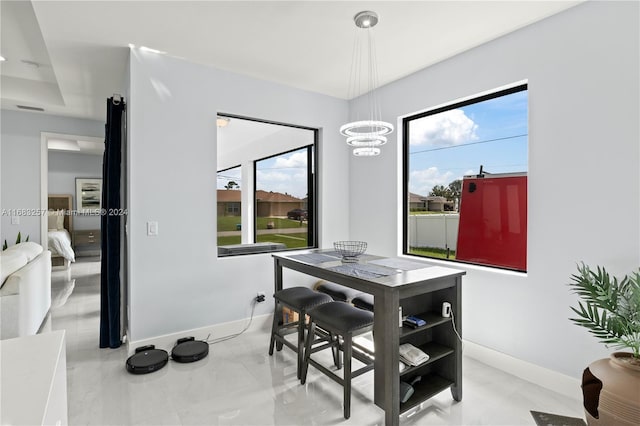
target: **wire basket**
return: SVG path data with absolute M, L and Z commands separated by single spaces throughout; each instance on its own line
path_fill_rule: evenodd
M 342 262 L 357 262 L 359 256 L 365 252 L 367 248 L 367 243 L 363 241 L 337 241 L 333 243 L 335 249 L 342 257 Z

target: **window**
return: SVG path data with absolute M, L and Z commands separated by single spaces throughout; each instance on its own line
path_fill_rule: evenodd
M 315 129 L 221 114 L 225 119 L 225 126 L 218 127 L 217 138 L 218 179 L 217 188 L 217 231 L 218 257 L 317 247 L 316 194 L 316 167 L 318 130 Z
M 310 195 L 313 187 L 313 145 L 272 156 L 255 162 L 255 207 L 256 241 L 262 243 L 268 242 L 281 244 L 282 249 L 306 248 L 314 246 L 312 227 L 314 216 Z
M 526 271 L 528 138 L 528 100 L 527 85 L 525 84 L 417 114 L 403 119 L 404 177 L 404 253 L 413 255 L 522 271 Z
M 241 205 L 241 198 L 242 194 L 241 185 L 241 166 L 230 168 L 217 172 L 217 238 L 218 246 L 237 244 L 241 244 L 241 237 L 240 233 L 242 220 Z

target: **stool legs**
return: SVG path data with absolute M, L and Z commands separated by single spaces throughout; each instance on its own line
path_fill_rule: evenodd
M 339 353 L 341 345 L 344 353 L 344 362 L 343 379 L 338 381 L 343 387 L 343 399 L 344 409 L 343 413 L 345 420 L 350 418 L 351 397 L 352 361 L 353 350 L 352 345 L 353 336 L 349 333 L 343 334 L 343 345 L 339 343 L 339 336 L 332 333 L 329 338 L 332 345 L 335 337 L 335 347 L 332 347 L 332 351 L 335 349 L 338 353 L 336 364 L 340 369 L 340 360 Z M 304 354 L 300 377 L 301 384 L 304 385 L 306 382 L 312 349 L 316 328 L 316 324 L 311 320 L 308 327 L 306 342 L 304 346 Z M 334 351 L 334 361 L 336 360 Z
M 274 347 L 279 352 L 284 345 L 296 352 L 296 368 L 297 378 L 300 378 L 304 354 L 305 332 L 305 321 L 307 311 L 327 303 L 332 303 L 332 298 L 328 295 L 314 291 L 306 287 L 293 287 L 285 289 L 279 290 L 274 293 L 275 304 L 269 348 L 269 355 L 273 355 Z M 283 309 L 286 308 L 291 311 L 291 316 L 283 317 Z M 297 334 L 297 341 L 285 338 L 290 334 Z M 297 316 L 297 320 L 293 319 Z
M 330 333 L 330 341 L 333 342 L 334 337 L 336 340 L 336 345 L 332 348 L 334 363 L 338 370 L 342 368 L 339 345 L 339 340 L 340 336 L 339 335 L 335 335 L 332 333 Z
M 275 335 L 277 331 L 279 324 L 279 319 L 277 314 L 278 310 L 277 308 L 276 308 L 273 315 L 272 328 L 270 342 L 269 351 L 269 355 L 272 356 L 274 350 L 274 346 L 276 342 Z
M 304 348 L 305 342 L 305 322 L 304 322 L 306 314 L 305 315 L 304 311 L 300 313 L 298 323 L 297 360 L 297 378 L 300 379 L 301 377 L 301 373 L 303 361 Z
M 301 384 L 305 385 L 308 370 L 309 360 L 311 353 L 311 349 L 313 342 L 315 334 L 315 323 L 312 321 L 310 321 L 308 329 L 307 338 L 304 349 L 304 355 L 301 373 L 300 378 Z
M 348 420 L 350 416 L 351 390 L 351 378 L 352 372 L 351 368 L 352 360 L 352 338 L 351 334 L 345 334 L 343 338 L 344 366 L 343 374 L 344 380 L 343 389 L 344 411 L 344 418 Z
M 306 315 L 305 311 L 300 311 L 297 323 L 297 342 L 295 346 L 297 349 L 297 378 L 300 379 L 301 372 L 303 361 L 303 355 L 305 339 L 305 324 L 304 319 Z M 281 341 L 276 339 L 276 335 L 279 333 L 281 316 L 277 315 L 278 309 L 276 308 L 273 315 L 272 328 L 269 349 L 269 355 L 272 356 L 274 351 L 274 345 L 277 351 L 281 351 L 283 344 Z

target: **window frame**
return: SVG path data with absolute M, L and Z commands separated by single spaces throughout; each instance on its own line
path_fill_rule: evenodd
M 483 94 L 478 96 L 472 96 L 463 100 L 454 102 L 423 111 L 419 113 L 408 116 L 402 118 L 402 174 L 403 184 L 402 191 L 403 197 L 402 210 L 403 214 L 402 221 L 402 254 L 408 256 L 431 260 L 442 261 L 479 267 L 485 267 L 502 271 L 521 272 L 528 272 L 499 266 L 476 263 L 455 259 L 440 258 L 415 254 L 409 252 L 409 221 L 410 205 L 409 201 L 410 159 L 410 148 L 409 144 L 410 138 L 409 129 L 411 121 L 438 114 L 444 112 L 493 99 L 524 91 L 528 91 L 528 82 L 523 82 L 513 86 Z M 529 207 L 527 204 L 527 219 L 529 215 Z M 529 108 L 528 103 L 527 106 L 527 115 Z M 527 245 L 528 243 L 528 231 L 527 233 Z M 528 258 L 529 250 L 526 255 Z
M 305 250 L 318 248 L 317 227 L 317 205 L 316 201 L 317 195 L 317 181 L 316 177 L 318 140 L 318 130 L 309 128 L 289 125 L 289 127 L 294 127 L 307 130 L 312 130 L 314 133 L 314 143 L 302 146 L 265 157 L 253 160 L 253 211 L 254 243 L 257 243 L 257 216 L 258 212 L 257 199 L 257 166 L 258 162 L 281 156 L 290 153 L 301 150 L 306 148 L 307 154 L 307 187 L 309 190 L 307 197 L 307 209 L 308 213 L 307 222 L 307 238 L 308 246 L 301 248 L 288 248 L 285 250 Z
M 308 206 L 309 218 L 307 223 L 308 241 L 308 246 L 303 248 L 287 248 L 281 251 L 307 250 L 319 247 L 318 214 L 318 204 L 320 199 L 318 178 L 319 160 L 319 152 L 320 132 L 318 128 L 262 119 L 223 112 L 218 112 L 217 116 L 226 118 L 257 122 L 267 124 L 306 130 L 313 132 L 313 142 L 310 144 L 306 144 L 290 150 L 278 153 L 262 158 L 251 160 L 247 158 L 247 163 L 251 162 L 253 165 L 253 204 L 254 212 L 253 217 L 249 218 L 253 227 L 254 243 L 246 243 L 246 245 L 256 244 L 257 234 L 257 224 L 256 215 L 257 211 L 256 192 L 256 162 L 268 158 L 307 147 L 312 147 L 308 152 L 307 165 L 308 169 L 307 180 L 307 186 L 309 190 L 308 201 Z M 243 252 L 221 255 L 218 248 L 217 259 L 223 258 L 268 253 L 273 252 L 273 250 Z M 228 170 L 239 166 L 225 168 L 222 171 Z

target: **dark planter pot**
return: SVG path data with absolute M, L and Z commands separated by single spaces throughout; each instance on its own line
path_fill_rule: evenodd
M 635 364 L 629 362 L 632 358 L 632 353 L 616 352 L 607 359 L 602 359 L 594 362 L 584 371 L 582 386 L 586 419 L 589 426 L 617 425 L 624 426 L 637 426 L 640 418 L 640 363 Z

